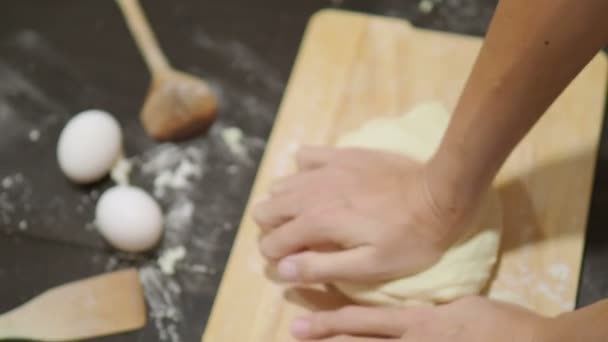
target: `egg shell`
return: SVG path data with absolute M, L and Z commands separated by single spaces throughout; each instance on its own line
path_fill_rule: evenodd
M 161 209 L 157 202 L 145 191 L 137 187 L 120 185 L 109 189 L 101 195 L 96 207 L 96 224 L 100 233 L 111 245 L 120 250 L 128 252 L 143 252 L 152 248 L 159 242 L 163 229 L 163 218 Z
M 67 177 L 74 182 L 82 184 L 95 182 L 106 176 L 120 156 L 122 149 L 122 134 L 120 126 L 116 119 L 109 113 L 99 110 L 87 110 L 76 115 L 68 122 L 62 131 L 57 145 L 57 157 L 60 168 Z

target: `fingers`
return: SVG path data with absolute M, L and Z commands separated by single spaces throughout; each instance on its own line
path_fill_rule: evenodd
M 274 260 L 280 259 L 292 254 L 314 246 L 331 245 L 342 245 L 353 238 L 349 224 L 352 220 L 348 215 L 335 212 L 329 212 L 325 213 L 320 213 L 312 215 L 301 215 L 286 223 L 279 228 L 270 232 L 264 236 L 260 242 L 260 248 L 263 255 L 268 258 Z
M 322 167 L 330 161 L 335 156 L 336 149 L 331 147 L 309 146 L 304 146 L 299 149 L 296 154 L 296 161 L 297 165 L 300 170 L 310 170 Z
M 381 342 L 400 341 L 397 339 L 386 339 L 363 337 L 341 336 L 335 336 L 337 337 L 332 337 L 327 339 L 317 340 L 315 341 L 320 342 Z
M 297 193 L 286 193 L 288 194 L 278 195 L 274 197 L 266 199 L 256 204 L 253 210 L 253 218 L 263 231 L 265 232 L 278 227 L 286 223 L 298 215 L 301 211 L 302 205 L 301 195 Z
M 306 317 L 297 319 L 292 323 L 291 331 L 294 337 L 301 339 L 312 339 L 316 340 L 326 338 L 330 338 L 326 341 L 333 341 L 330 337 L 345 335 L 373 336 L 387 338 L 400 338 L 405 332 L 405 328 L 401 320 L 400 314 L 401 309 L 393 308 L 374 308 L 354 306 L 349 306 L 335 311 L 314 313 Z M 370 339 L 369 341 L 377 341 L 377 339 Z M 338 338 L 336 341 L 342 341 Z
M 288 282 L 294 282 L 307 284 L 318 283 L 325 283 L 345 281 L 361 282 L 370 280 L 370 275 L 375 273 L 373 261 L 373 248 L 365 245 L 353 248 L 339 251 L 329 252 L 307 251 L 296 254 L 285 258 L 278 263 L 277 268 L 277 273 L 280 280 Z
M 292 219 L 301 213 L 303 208 L 309 208 L 319 203 L 319 191 L 316 191 L 322 183 L 318 180 L 323 179 L 323 174 L 319 171 L 313 171 L 309 172 L 303 172 L 290 176 L 279 181 L 272 185 L 271 192 L 271 196 L 257 204 L 253 210 L 253 217 L 257 224 L 265 231 L 276 228 L 281 225 Z
M 294 191 L 311 189 L 309 188 L 318 180 L 320 175 L 320 170 L 302 170 L 295 174 L 288 176 L 277 181 L 272 184 L 270 191 L 271 196 L 276 196 Z

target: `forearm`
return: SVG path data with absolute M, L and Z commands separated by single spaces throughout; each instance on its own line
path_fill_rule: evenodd
M 605 342 L 608 338 L 608 303 L 608 299 L 576 311 L 564 314 L 556 318 L 550 320 L 539 336 L 538 342 Z
M 478 58 L 457 105 L 449 127 L 437 152 L 429 164 L 429 172 L 431 192 L 449 192 L 450 196 L 433 196 L 447 202 L 438 204 L 457 213 L 461 206 L 472 203 L 491 182 L 498 170 L 514 147 L 518 143 L 567 85 L 608 41 L 608 0 L 501 0 Z

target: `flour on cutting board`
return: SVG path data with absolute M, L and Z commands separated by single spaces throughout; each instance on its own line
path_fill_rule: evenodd
M 562 282 L 567 281 L 571 273 L 569 265 L 568 265 L 564 263 L 554 263 L 549 267 L 548 272 L 553 279 L 557 280 Z

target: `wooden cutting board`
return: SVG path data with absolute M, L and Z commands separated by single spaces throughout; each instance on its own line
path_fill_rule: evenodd
M 268 146 L 225 273 L 203 340 L 207 342 L 278 342 L 293 341 L 288 332 L 289 323 L 294 316 L 307 310 L 339 306 L 345 301 L 337 295 L 320 289 L 287 289 L 268 280 L 265 274 L 265 264 L 257 249 L 258 229 L 250 216 L 251 204 L 264 195 L 272 181 L 293 171 L 292 159 L 295 148 L 302 144 L 333 144 L 338 136 L 359 126 L 364 120 L 379 116 L 400 115 L 421 102 L 438 100 L 453 109 L 481 45 L 481 39 L 412 28 L 406 21 L 331 10 L 326 10 L 315 15 L 310 21 Z M 574 81 L 509 158 L 496 180 L 504 210 L 505 233 L 502 256 L 495 277 L 487 289 L 489 296 L 525 305 L 543 314 L 553 315 L 574 308 L 582 256 L 587 216 L 606 91 L 607 59 L 603 54 L 597 56 Z

